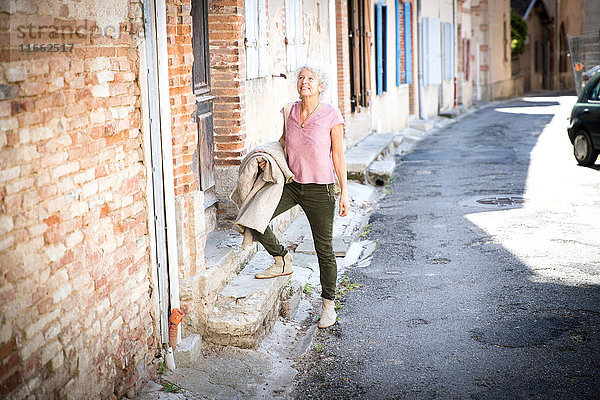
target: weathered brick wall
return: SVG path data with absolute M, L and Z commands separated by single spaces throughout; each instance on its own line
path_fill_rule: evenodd
M 221 227 L 229 228 L 231 223 L 237 214 L 235 204 L 228 199 L 233 188 L 232 184 L 237 178 L 238 167 L 247 152 L 246 145 L 246 90 L 244 82 L 246 74 L 245 65 L 244 28 L 244 0 L 213 0 L 209 6 L 209 26 L 211 82 L 212 93 L 215 97 L 214 102 L 214 128 L 216 179 L 216 192 L 220 201 L 218 205 L 219 220 Z
M 336 25 L 337 57 L 337 74 L 338 96 L 338 106 L 344 118 L 347 118 L 351 113 L 350 90 L 350 61 L 348 37 L 348 7 L 347 0 L 338 0 L 336 3 Z M 346 125 L 346 130 L 349 128 Z
M 12 32 L 10 52 L 3 48 L 0 78 L 0 301 L 0 398 L 108 398 L 121 397 L 151 373 L 150 364 L 158 347 L 152 314 L 153 309 L 150 297 L 148 215 L 145 187 L 146 177 L 141 129 L 140 94 L 138 83 L 139 54 L 137 33 L 142 29 L 142 12 L 139 0 L 107 0 L 102 3 L 75 0 L 58 3 L 39 0 L 21 0 L 17 2 L 3 2 L 0 13 L 2 35 Z M 74 44 L 72 52 L 20 53 L 18 45 L 36 43 Z M 118 38 L 100 35 L 94 28 L 96 15 L 92 12 L 102 9 L 108 14 L 108 24 L 121 31 Z M 18 27 L 32 27 L 34 35 L 23 38 L 14 37 Z M 74 28 L 86 26 L 79 31 L 81 37 L 73 33 Z M 51 36 L 58 31 L 67 35 Z
M 192 72 L 194 57 L 192 42 L 193 22 L 191 12 L 192 0 L 167 0 L 167 37 L 170 95 L 172 124 L 171 122 L 173 149 L 174 178 L 178 249 L 181 308 L 186 315 L 182 325 L 188 329 L 182 334 L 201 333 L 206 316 L 206 299 L 209 294 L 204 289 L 201 272 L 205 264 L 204 249 L 207 235 L 204 202 L 204 193 L 199 189 L 197 164 L 194 160 L 198 147 L 198 127 L 195 121 L 196 99 L 192 87 Z

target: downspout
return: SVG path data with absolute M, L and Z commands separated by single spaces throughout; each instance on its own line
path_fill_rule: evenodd
M 149 100 L 150 104 L 151 135 L 160 136 L 160 141 L 153 149 L 153 157 L 160 157 L 160 166 L 158 170 L 153 167 L 153 173 L 161 175 L 156 179 L 162 183 L 162 188 L 155 188 L 154 196 L 162 196 L 164 209 L 159 207 L 155 209 L 155 214 L 164 212 L 164 228 L 165 232 L 161 232 L 162 240 L 157 239 L 159 258 L 165 258 L 158 261 L 167 264 L 159 276 L 160 296 L 163 304 L 160 308 L 161 330 L 162 342 L 165 348 L 165 364 L 171 369 L 175 369 L 174 359 L 172 349 L 168 344 L 168 333 L 164 328 L 168 326 L 169 310 L 180 307 L 175 212 L 175 200 L 173 170 L 173 156 L 168 75 L 168 61 L 166 33 L 166 7 L 165 0 L 144 0 L 144 15 L 146 31 L 146 46 L 148 57 Z
M 457 9 L 457 0 L 453 0 L 453 32 L 454 30 L 453 39 L 453 47 L 454 57 L 453 64 L 454 72 L 454 98 L 453 107 L 457 109 L 457 76 L 458 70 L 457 66 L 458 54 L 458 49 L 457 42 L 458 44 L 457 32 L 458 34 L 457 25 L 458 20 L 457 17 L 458 10 Z
M 423 54 L 424 48 L 422 26 L 421 3 L 422 0 L 417 0 L 417 26 L 418 48 L 418 91 L 419 113 L 419 119 L 424 119 L 423 102 L 422 96 L 423 92 Z

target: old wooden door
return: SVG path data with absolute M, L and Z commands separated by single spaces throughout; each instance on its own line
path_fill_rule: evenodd
M 192 0 L 193 42 L 194 61 L 193 66 L 193 88 L 196 99 L 196 119 L 198 127 L 198 169 L 197 174 L 200 189 L 205 192 L 205 207 L 209 207 L 217 201 L 214 192 L 215 181 L 214 164 L 213 114 L 213 101 L 214 97 L 211 93 L 210 80 L 209 40 L 208 27 L 208 6 L 209 0 Z

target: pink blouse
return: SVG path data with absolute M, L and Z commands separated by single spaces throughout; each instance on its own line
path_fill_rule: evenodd
M 319 107 L 305 122 L 304 129 L 300 124 L 300 100 L 292 105 L 286 125 L 286 144 L 289 168 L 294 174 L 294 180 L 299 183 L 308 183 L 329 184 L 335 182 L 335 173 L 331 156 L 332 152 L 331 131 L 337 124 L 344 124 L 343 117 L 338 109 L 328 104 L 322 103 Z

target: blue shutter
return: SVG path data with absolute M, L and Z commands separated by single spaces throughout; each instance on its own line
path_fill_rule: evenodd
M 376 35 L 376 73 L 377 95 L 383 95 L 383 51 L 382 47 L 383 43 L 382 36 L 382 17 L 381 19 L 382 10 L 381 5 L 377 4 L 375 6 L 375 13 Z
M 388 90 L 387 83 L 388 85 L 388 22 L 387 5 L 382 5 L 382 12 L 381 16 L 382 26 L 382 56 L 383 78 L 382 77 L 383 84 L 383 91 L 387 92 Z
M 395 0 L 395 19 L 396 37 L 395 35 L 396 41 L 396 86 L 400 86 L 401 82 L 401 57 L 400 34 L 400 20 L 401 18 L 400 13 L 400 9 L 399 0 Z
M 405 83 L 412 84 L 412 57 L 411 18 L 411 2 L 404 2 L 404 28 L 405 42 L 404 40 L 405 48 Z

